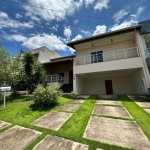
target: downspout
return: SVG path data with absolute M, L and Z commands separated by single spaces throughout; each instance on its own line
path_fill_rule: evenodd
M 134 27 L 135 32 L 135 36 L 137 43 L 139 52 L 142 58 L 143 65 L 144 67 L 143 66 L 145 73 L 146 71 L 146 77 L 148 81 L 148 82 L 150 86 L 150 83 L 146 69 L 144 64 L 144 60 L 142 56 L 141 48 L 140 48 L 138 40 L 136 34 L 136 28 Z

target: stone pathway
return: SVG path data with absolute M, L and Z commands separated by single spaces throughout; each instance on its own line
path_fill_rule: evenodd
M 108 99 L 113 100 L 117 99 L 117 96 L 115 95 L 98 95 L 98 98 L 101 99 Z
M 19 126 L 17 126 L 17 125 L 1 133 L 0 134 L 0 149 L 3 150 L 19 150 L 23 149 L 34 140 L 40 135 L 41 135 L 41 132 L 26 128 Z
M 99 117 L 95 116 L 92 116 L 89 121 L 88 125 L 83 136 L 85 138 L 97 141 L 104 143 L 116 145 L 124 147 L 131 148 L 138 150 L 145 149 L 145 150 L 150 148 L 150 142 L 136 122 L 132 121 L 116 119 Z
M 133 118 L 131 116 L 124 107 L 120 107 L 110 106 L 106 106 L 96 105 L 94 108 L 93 114 L 102 115 L 112 116 L 116 117 L 129 118 Z
M 146 108 L 150 108 L 150 102 L 141 102 L 135 101 L 135 103 L 136 103 L 141 107 Z
M 75 112 L 80 106 L 80 104 L 66 104 L 58 108 L 58 110 L 68 111 Z
M 146 112 L 150 114 L 150 109 L 144 109 Z
M 38 144 L 37 144 L 33 150 L 88 150 L 88 145 L 83 144 L 69 140 L 59 137 L 55 136 L 48 135 L 49 136 L 45 136 L 47 137 L 45 138 Z
M 75 98 L 81 98 L 82 100 L 82 98 L 86 99 L 91 95 L 79 95 Z
M 58 112 L 54 112 L 56 111 L 52 112 L 51 112 L 34 121 L 32 124 L 38 126 L 45 128 L 51 129 L 56 131 L 69 119 L 72 115 L 72 113 Z
M 74 99 L 69 102 L 71 103 L 84 103 L 86 101 L 82 99 Z
M 96 104 L 100 104 L 104 105 L 102 104 L 109 105 L 114 105 L 123 106 L 121 102 L 116 100 L 117 101 L 113 100 L 98 100 L 97 99 Z
M 11 123 L 6 122 L 0 120 L 0 129 L 2 129 L 12 124 L 9 124 Z

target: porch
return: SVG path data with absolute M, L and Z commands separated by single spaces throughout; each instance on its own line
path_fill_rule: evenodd
M 81 74 L 76 74 L 74 82 L 74 90 L 75 94 L 79 95 L 80 94 L 106 94 L 110 95 L 115 94 L 142 94 L 147 93 L 147 89 L 144 76 L 143 70 L 142 68 L 138 68 L 136 69 L 129 69 L 112 71 L 100 72 L 91 73 Z

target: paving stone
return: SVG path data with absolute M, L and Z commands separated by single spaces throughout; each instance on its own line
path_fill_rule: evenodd
M 79 95 L 75 98 L 82 98 L 86 99 L 91 95 Z
M 47 135 L 49 136 L 45 136 L 47 137 L 45 138 L 36 146 L 35 147 L 33 150 L 88 150 L 88 145 L 83 144 L 69 140 L 59 137 L 55 136 Z
M 34 121 L 32 124 L 38 126 L 50 129 L 55 130 L 57 131 L 72 115 L 72 113 L 58 112 L 51 112 Z
M 117 96 L 115 95 L 98 95 L 98 98 L 103 99 L 108 99 L 112 100 L 117 99 Z
M 76 103 L 84 103 L 86 101 L 82 99 L 74 99 L 69 102 Z
M 116 105 L 123 106 L 121 102 L 116 100 L 117 101 L 113 100 L 98 100 L 97 99 L 96 104 L 101 104 L 112 105 Z
M 70 111 L 75 112 L 80 106 L 80 104 L 66 104 L 58 108 L 58 110 Z
M 96 150 L 105 150 L 103 149 L 97 148 Z
M 110 106 L 104 106 L 96 105 L 94 108 L 93 114 L 105 115 L 110 116 L 118 117 L 129 118 L 133 118 L 131 116 L 124 107 L 120 107 Z
M 150 108 L 150 102 L 134 102 L 136 103 L 141 107 Z
M 144 109 L 146 112 L 150 114 L 150 109 Z
M 128 148 L 132 148 L 138 150 L 148 150 L 150 147 L 150 142 L 141 129 L 137 124 L 135 121 L 122 120 L 118 119 L 106 118 L 102 117 L 92 116 L 90 119 L 83 136 L 85 138 L 97 141 L 104 143 L 116 145 Z
M 3 150 L 19 150 L 23 149 L 39 136 L 42 133 L 31 129 L 30 129 L 19 126 L 15 126 L 1 133 L 0 134 L 0 149 Z
M 0 120 L 0 129 L 4 128 L 12 124 L 9 124 L 11 123 L 6 122 Z

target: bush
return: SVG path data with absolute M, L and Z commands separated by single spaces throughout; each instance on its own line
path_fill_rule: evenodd
M 50 87 L 48 86 L 44 88 L 43 86 L 38 86 L 33 94 L 33 98 L 35 106 L 38 108 L 42 108 L 51 106 L 57 103 L 57 100 L 60 95 L 61 95 L 61 91 L 55 88 Z

